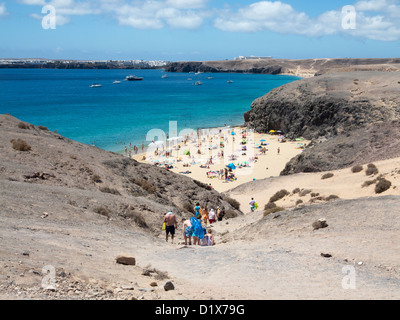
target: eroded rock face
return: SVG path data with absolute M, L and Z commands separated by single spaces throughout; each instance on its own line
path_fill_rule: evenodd
M 351 131 L 370 123 L 400 119 L 400 77 L 399 73 L 379 72 L 369 72 L 350 72 L 334 73 L 290 83 L 273 90 L 269 93 L 253 102 L 250 112 L 245 115 L 248 120 L 248 126 L 259 132 L 267 132 L 273 129 L 283 130 L 289 138 L 302 136 L 307 139 L 313 139 L 321 137 L 328 137 Z
M 303 172 L 320 172 L 340 169 L 377 161 L 395 158 L 400 156 L 400 120 L 385 122 L 373 123 L 352 131 L 335 136 L 325 141 L 318 143 L 318 142 L 306 149 L 299 155 L 290 160 L 280 175 L 286 175 Z

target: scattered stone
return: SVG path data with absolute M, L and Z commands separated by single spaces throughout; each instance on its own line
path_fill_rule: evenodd
M 165 291 L 167 291 L 174 290 L 175 288 L 172 282 L 171 281 L 167 281 L 166 283 L 165 281 L 164 287 L 163 285 Z
M 332 255 L 328 253 L 321 253 L 321 256 L 327 258 L 333 257 L 332 256 Z
M 123 285 L 122 284 L 121 289 L 126 290 L 134 290 L 134 287 L 132 286 L 127 286 Z
M 121 254 L 116 257 L 116 263 L 126 265 L 136 265 L 136 261 L 134 257 L 129 256 L 122 254 Z
M 144 292 L 153 292 L 154 290 L 154 288 L 140 288 L 137 290 Z
M 155 282 L 151 282 L 150 285 L 151 287 L 155 287 L 159 285 Z

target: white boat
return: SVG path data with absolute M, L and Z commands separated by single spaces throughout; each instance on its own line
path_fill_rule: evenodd
M 120 84 L 122 82 L 117 80 L 116 80 L 112 83 L 115 84 Z
M 208 79 L 213 79 L 215 78 L 210 76 L 208 77 L 206 78 Z
M 134 75 L 130 75 L 126 77 L 125 80 L 128 81 L 138 81 L 143 80 L 143 77 L 138 77 Z
M 100 84 L 93 84 L 89 87 L 93 88 L 102 87 L 102 85 Z
M 168 76 L 169 75 L 165 74 L 161 77 L 164 78 L 168 78 Z
M 232 80 L 228 80 L 227 83 L 233 83 L 233 81 Z
M 194 84 L 197 85 L 202 85 L 202 82 L 200 81 L 198 81 Z

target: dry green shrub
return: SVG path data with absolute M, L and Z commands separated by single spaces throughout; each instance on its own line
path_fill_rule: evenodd
M 386 178 L 380 178 L 378 182 L 375 187 L 375 193 L 379 194 L 384 192 L 388 190 L 391 186 L 392 185 L 390 181 L 385 179 Z
M 271 202 L 267 203 L 264 207 L 264 210 L 268 210 L 276 207 L 278 206 L 273 202 Z
M 353 166 L 351 170 L 353 174 L 354 173 L 357 173 L 362 171 L 363 170 L 363 166 L 359 165 L 354 165 L 356 166 Z
M 292 194 L 296 194 L 300 192 L 300 188 L 295 188 L 292 192 Z
M 276 206 L 278 207 L 271 208 L 267 210 L 264 211 L 263 216 L 265 217 L 269 215 L 270 214 L 286 210 L 284 208 L 280 207 Z
M 154 194 L 157 190 L 157 188 L 147 180 L 143 179 L 139 179 L 141 180 L 134 180 L 134 183 L 141 187 L 143 189 L 148 193 L 150 194 Z
M 240 203 L 236 200 L 232 198 L 228 197 L 226 197 L 223 199 L 231 205 L 231 206 L 237 210 L 240 210 Z
M 277 192 L 270 198 L 269 202 L 275 202 L 285 197 L 285 196 L 289 195 L 289 192 L 287 190 L 283 189 Z
M 225 211 L 225 215 L 224 217 L 225 219 L 229 219 L 238 217 L 238 215 L 234 210 L 230 209 L 229 209 Z
M 364 188 L 376 183 L 377 181 L 377 179 L 373 179 L 375 180 L 369 180 L 365 181 L 362 185 L 362 188 Z
M 330 201 L 335 200 L 340 198 L 336 195 L 331 195 L 325 198 L 326 201 Z
M 113 188 L 107 187 L 102 187 L 101 189 L 100 187 L 100 191 L 104 193 L 107 193 L 117 195 L 121 195 L 121 193 L 117 190 Z
M 334 174 L 332 173 L 328 173 L 324 174 L 321 178 L 322 180 L 327 179 L 328 179 L 334 176 Z
M 102 183 L 101 177 L 98 175 L 96 174 L 92 176 L 91 179 L 94 183 Z
M 374 164 L 368 164 L 366 172 L 367 177 L 368 176 L 377 174 L 379 172 L 377 168 Z
M 40 125 L 37 127 L 41 130 L 48 131 L 48 128 L 44 126 Z
M 169 279 L 168 273 L 166 272 L 161 271 L 155 268 L 151 268 L 151 265 L 148 265 L 143 269 L 142 274 L 142 275 L 147 276 L 152 276 L 153 273 L 155 273 L 155 279 L 158 280 L 162 280 Z
M 107 217 L 110 217 L 111 213 L 111 212 L 107 207 L 103 206 L 98 206 L 93 209 L 94 212 Z
M 298 199 L 295 204 L 296 206 L 303 203 L 303 200 L 299 199 Z
M 11 141 L 13 149 L 17 150 L 18 151 L 25 151 L 23 152 L 29 151 L 31 150 L 31 146 L 25 141 L 20 139 L 15 140 L 13 138 Z
M 30 129 L 30 125 L 26 123 L 22 122 L 19 122 L 18 127 L 18 128 L 23 129 Z
M 126 218 L 130 219 L 138 226 L 142 228 L 149 228 L 149 227 L 146 222 L 141 213 L 132 210 L 126 213 Z
M 194 207 L 188 202 L 184 202 L 186 203 L 183 203 L 182 207 L 183 211 L 188 212 L 193 214 L 194 212 Z

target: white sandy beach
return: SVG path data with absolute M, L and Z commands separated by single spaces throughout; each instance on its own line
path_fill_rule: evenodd
M 180 148 L 173 146 L 169 158 L 163 155 L 155 156 L 154 152 L 157 147 L 149 148 L 148 154 L 139 154 L 133 156 L 134 160 L 155 164 L 161 163 L 163 167 L 165 163 L 172 165 L 170 170 L 176 173 L 180 173 L 212 186 L 217 191 L 224 192 L 245 183 L 279 175 L 288 161 L 302 151 L 301 147 L 307 144 L 305 140 L 281 142 L 282 138 L 279 134 L 262 134 L 249 131 L 242 127 L 216 128 L 211 130 L 211 134 L 203 134 L 199 140 L 194 134 L 187 143 L 179 142 Z M 231 171 L 236 177 L 227 181 L 219 176 L 218 171 L 232 163 L 237 167 Z M 266 148 L 265 153 L 261 152 L 261 148 Z M 232 155 L 238 158 L 232 161 Z M 159 152 L 163 150 L 160 143 Z M 212 164 L 208 163 L 212 156 Z M 146 156 L 146 160 L 142 160 L 144 155 Z M 242 145 L 242 139 L 246 143 Z M 200 148 L 201 154 L 197 154 Z M 199 141 L 201 144 L 199 149 Z

